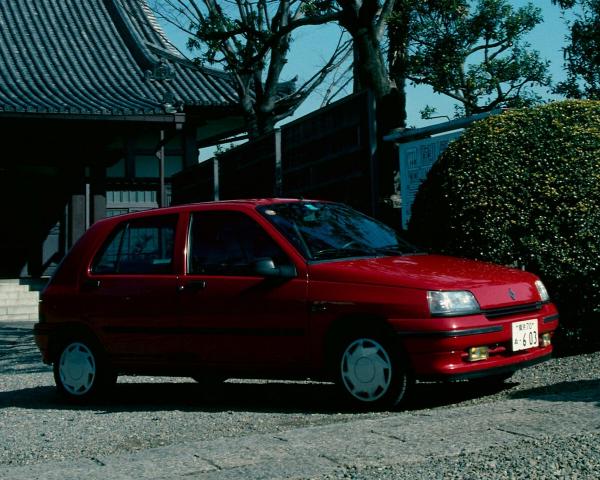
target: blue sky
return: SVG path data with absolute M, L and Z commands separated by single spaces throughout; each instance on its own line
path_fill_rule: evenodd
M 296 32 L 289 59 L 282 76 L 283 81 L 298 75 L 300 81 L 309 78 L 316 69 L 325 62 L 337 41 L 339 30 L 337 26 L 331 26 L 307 27 Z M 533 30 L 527 38 L 528 42 L 541 53 L 542 57 L 551 61 L 550 69 L 554 82 L 559 81 L 565 77 L 562 68 L 563 57 L 562 50 L 567 32 L 566 24 L 561 17 L 561 11 L 548 0 L 540 0 L 529 2 L 522 0 L 514 0 L 509 3 L 517 7 L 531 2 L 542 9 L 544 21 Z M 420 118 L 420 111 L 426 104 L 436 107 L 438 114 L 452 116 L 454 112 L 454 104 L 446 95 L 434 94 L 430 87 L 408 87 L 407 107 L 408 125 L 418 127 L 440 122 L 444 119 L 431 120 L 427 121 Z M 317 91 L 298 109 L 295 115 L 286 121 L 299 117 L 319 108 L 322 100 L 322 93 Z M 189 55 L 185 48 L 186 36 L 167 25 L 163 25 L 170 39 L 184 52 Z M 548 97 L 545 89 L 538 93 Z

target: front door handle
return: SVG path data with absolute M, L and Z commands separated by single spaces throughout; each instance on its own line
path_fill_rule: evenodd
M 178 286 L 178 290 L 179 292 L 188 291 L 198 291 L 203 289 L 207 287 L 207 282 L 204 280 L 194 280 Z

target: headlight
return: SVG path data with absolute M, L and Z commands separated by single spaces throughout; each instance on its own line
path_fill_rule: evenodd
M 550 298 L 547 290 L 541 280 L 536 280 L 535 283 L 536 288 L 540 296 L 542 302 L 546 302 L 550 300 Z
M 427 291 L 427 297 L 430 311 L 432 315 L 442 316 L 459 315 L 478 313 L 480 310 L 479 304 L 471 292 L 465 291 Z

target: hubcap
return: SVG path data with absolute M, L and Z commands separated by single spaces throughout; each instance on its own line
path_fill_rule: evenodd
M 81 343 L 71 343 L 62 352 L 59 362 L 59 372 L 61 381 L 63 386 L 68 393 L 75 395 L 82 395 L 87 393 L 92 388 L 96 373 L 96 366 L 93 354 L 87 346 Z
M 378 400 L 388 391 L 391 380 L 392 364 L 386 351 L 379 343 L 372 339 L 362 338 L 353 342 L 347 347 L 342 356 L 341 367 L 341 374 L 344 385 L 350 394 L 359 400 L 368 402 Z

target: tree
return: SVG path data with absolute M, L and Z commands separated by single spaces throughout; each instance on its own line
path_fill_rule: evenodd
M 218 65 L 232 74 L 245 118 L 249 138 L 256 138 L 272 130 L 278 121 L 290 115 L 342 61 L 350 47 L 340 39 L 329 60 L 310 78 L 298 86 L 295 79 L 281 83 L 280 78 L 288 56 L 294 30 L 304 26 L 331 22 L 339 19 L 339 13 L 329 1 L 315 3 L 303 0 L 233 0 L 224 4 L 215 0 L 155 0 L 153 7 L 160 17 L 173 24 L 189 35 L 188 48 L 199 53 L 197 60 L 200 64 Z
M 576 15 L 575 20 L 569 26 L 568 45 L 564 48 L 565 62 L 565 68 L 567 75 L 567 79 L 556 86 L 555 92 L 571 98 L 577 98 L 600 99 L 600 0 L 564 0 L 558 2 L 562 8 L 580 7 L 580 11 Z
M 548 64 L 521 38 L 542 20 L 540 9 L 530 4 L 515 10 L 506 0 L 428 0 L 413 3 L 411 14 L 406 16 L 409 27 L 408 31 L 406 77 L 416 84 L 426 84 L 432 86 L 435 92 L 447 95 L 461 104 L 461 112 L 468 115 L 492 110 L 501 105 L 518 106 L 535 103 L 537 99 L 527 88 L 536 85 L 549 85 Z M 390 49 L 402 48 L 402 42 L 399 48 L 390 38 Z

